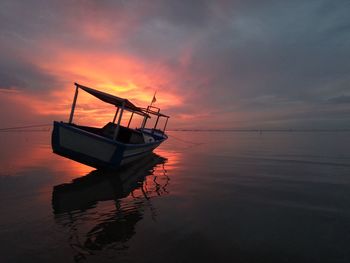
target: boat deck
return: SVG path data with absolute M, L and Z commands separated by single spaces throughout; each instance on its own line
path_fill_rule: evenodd
M 144 137 L 141 131 L 133 129 L 128 128 L 123 126 L 120 126 L 117 138 L 115 139 L 118 141 L 127 144 L 141 144 L 145 143 Z M 78 125 L 72 124 L 71 125 L 78 128 L 98 135 L 104 137 L 111 139 L 113 139 L 114 134 L 116 127 L 117 129 L 117 124 L 110 122 L 101 128 L 85 126 Z

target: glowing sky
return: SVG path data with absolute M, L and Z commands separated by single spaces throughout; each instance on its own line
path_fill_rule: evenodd
M 157 105 L 172 117 L 168 127 L 178 128 L 350 128 L 350 2 L 346 0 L 272 1 L 169 1 L 109 1 L 105 0 L 63 1 L 36 1 L 1 0 L 0 6 L 0 119 L 2 127 L 35 123 L 47 123 L 54 119 L 67 120 L 74 89 L 72 83 L 77 82 L 127 98 L 141 106 L 146 106 L 152 98 L 154 91 L 157 90 Z M 94 112 L 95 102 L 94 98 L 82 97 L 80 112 L 86 119 L 87 113 L 99 113 L 102 118 L 113 116 L 113 111 L 103 110 L 99 105 Z

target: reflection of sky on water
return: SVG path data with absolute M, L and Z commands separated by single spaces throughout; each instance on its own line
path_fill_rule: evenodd
M 50 142 L 50 132 L 13 132 L 9 133 L 1 133 L 0 139 L 4 150 L 0 151 L 1 160 L 0 163 L 2 168 L 0 173 L 6 175 L 17 175 L 22 172 L 43 168 L 55 173 L 57 172 L 62 173 L 62 177 L 70 176 L 72 177 L 89 172 L 91 168 L 63 158 L 60 158 L 52 153 Z
M 8 133 L 2 132 L 0 138 L 0 142 L 2 146 L 2 150 L 0 152 L 0 167 L 1 165 L 0 175 L 17 175 L 23 172 L 42 168 L 47 169 L 54 173 L 59 173 L 63 181 L 69 178 L 72 178 L 86 174 L 94 169 L 90 167 L 53 154 L 52 153 L 50 142 L 50 132 L 14 132 Z M 166 158 L 171 159 L 171 166 L 175 165 L 178 161 L 180 153 L 163 148 L 155 151 Z
M 48 233 L 57 229 L 66 233 L 66 239 L 61 241 L 69 245 L 76 261 L 82 259 L 98 250 L 106 248 L 117 250 L 135 234 L 135 226 L 145 215 L 156 221 L 157 209 L 152 204 L 152 199 L 168 194 L 167 188 L 170 182 L 169 174 L 179 161 L 180 153 L 160 149 L 158 154 L 153 154 L 142 160 L 135 165 L 129 166 L 114 174 L 97 171 L 92 168 L 53 154 L 49 143 L 51 134 L 47 132 L 14 132 L 12 133 L 2 133 L 0 139 L 3 147 L 0 153 L 0 193 L 3 201 L 0 205 L 0 209 L 6 210 L 6 217 L 2 217 L 0 232 L 4 231 L 12 235 L 18 231 L 23 232 L 35 239 L 27 225 L 28 224 L 39 233 L 45 233 L 42 239 L 49 244 L 55 242 L 54 238 L 46 237 Z M 21 247 L 22 245 L 15 244 L 16 238 L 7 243 L 9 247 Z M 53 191 L 54 184 L 56 189 L 64 190 L 65 195 L 57 195 L 57 191 Z M 30 250 L 31 244 L 22 246 L 23 251 Z M 51 207 L 51 198 L 55 204 Z M 48 227 L 41 227 L 43 223 Z M 6 233 L 2 236 L 6 240 Z
M 156 197 L 168 194 L 167 186 L 168 186 L 170 179 L 165 168 L 167 159 L 155 154 L 146 157 L 135 164 L 127 167 L 117 172 L 105 172 L 95 170 L 85 176 L 74 179 L 72 183 L 61 184 L 54 187 L 52 201 L 56 223 L 60 224 L 69 229 L 69 243 L 74 252 L 74 256 L 75 260 L 85 259 L 87 255 L 93 254 L 97 251 L 107 249 L 120 250 L 128 248 L 125 244 L 135 233 L 136 224 L 144 217 L 145 210 L 149 210 L 153 221 L 157 218 L 157 210 L 152 204 L 152 199 Z
M 347 248 L 349 243 L 349 210 L 350 138 L 347 133 L 286 133 L 170 132 L 169 140 L 156 150 L 156 154 L 166 160 L 164 164 L 145 160 L 144 169 L 142 162 L 120 173 L 122 180 L 106 175 L 102 176 L 91 168 L 52 154 L 49 144 L 50 133 L 11 133 L 1 134 L 0 165 L 0 211 L 5 215 L 0 218 L 0 241 L 4 262 L 17 262 L 29 257 L 36 262 L 72 262 L 80 260 L 91 262 L 196 262 L 284 262 L 349 262 L 350 256 Z M 53 187 L 62 184 L 66 185 L 58 200 Z M 131 175 L 138 175 L 134 181 L 123 181 Z M 52 206 L 52 199 L 60 201 L 58 206 Z

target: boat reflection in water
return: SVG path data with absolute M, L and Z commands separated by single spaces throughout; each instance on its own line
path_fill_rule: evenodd
M 151 152 L 150 155 L 135 163 L 127 166 L 117 172 L 110 172 L 98 170 L 93 171 L 85 176 L 75 179 L 70 183 L 54 186 L 52 197 L 52 206 L 54 211 L 56 223 L 68 229 L 69 233 L 69 242 L 71 247 L 74 251 L 76 262 L 83 258 L 105 248 L 109 248 L 121 250 L 127 247 L 123 244 L 128 241 L 135 233 L 135 226 L 144 216 L 145 212 L 150 212 L 152 219 L 155 219 L 156 213 L 154 208 L 151 203 L 152 197 L 159 196 L 168 193 L 167 188 L 169 181 L 165 167 L 166 159 Z

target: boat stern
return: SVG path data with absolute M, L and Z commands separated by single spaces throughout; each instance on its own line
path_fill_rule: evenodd
M 88 132 L 71 125 L 61 122 L 54 121 L 53 126 L 52 138 L 51 143 L 53 152 L 59 155 L 96 168 L 115 168 L 119 167 L 125 147 L 112 141 L 112 140 Z

